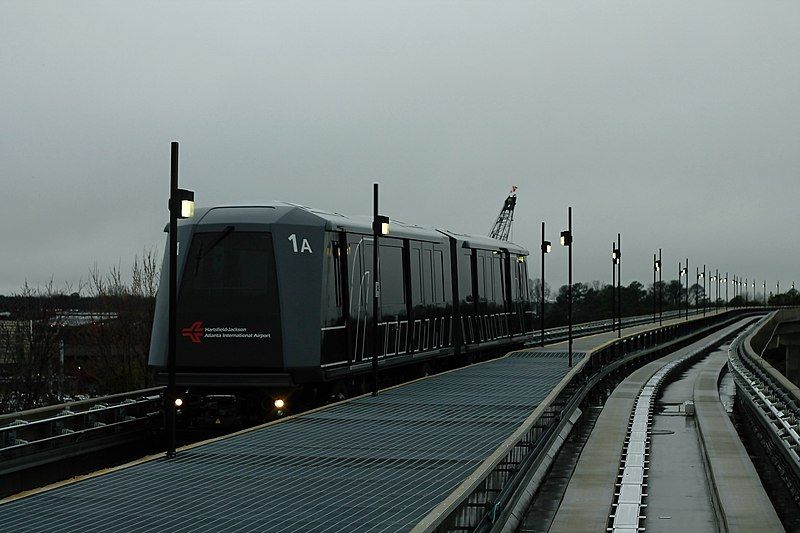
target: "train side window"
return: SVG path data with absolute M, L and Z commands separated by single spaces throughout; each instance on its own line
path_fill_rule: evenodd
M 346 251 L 348 258 L 348 266 L 349 272 L 345 274 L 349 288 L 349 306 L 352 315 L 356 315 L 364 309 L 372 307 L 369 301 L 371 294 L 371 281 L 372 245 L 363 235 L 355 234 L 348 234 L 348 241 Z
M 512 280 L 511 284 L 512 290 L 512 298 L 514 302 L 521 299 L 520 277 L 519 274 L 519 255 L 514 255 L 510 257 L 512 262 L 511 266 L 511 270 Z
M 388 305 L 395 304 L 401 305 L 405 303 L 405 297 L 403 280 L 402 246 L 391 245 L 380 243 L 380 264 L 381 302 Z
M 527 269 L 527 265 L 524 261 L 523 263 L 518 263 L 520 266 L 520 283 L 522 298 L 526 301 L 530 299 L 529 294 L 528 278 Z
M 342 307 L 341 266 L 341 257 L 340 259 L 341 248 L 338 241 L 331 241 L 330 245 L 326 250 L 326 260 L 327 266 L 326 270 L 327 282 L 329 296 L 328 297 L 329 305 L 336 307 Z
M 359 278 L 357 282 L 364 301 L 364 305 L 371 310 L 370 298 L 372 298 L 372 291 L 374 280 L 372 273 L 373 247 L 372 241 L 367 242 L 366 239 L 363 239 L 359 248 L 360 264 L 360 269 Z
M 473 287 L 471 251 L 468 248 L 462 251 L 459 257 L 458 264 L 458 285 L 460 294 L 459 296 L 462 301 L 467 302 L 473 302 Z
M 429 248 L 423 251 L 423 266 L 422 270 L 423 286 L 425 304 L 434 302 L 432 282 L 432 252 Z
M 413 305 L 419 305 L 423 303 L 421 256 L 421 251 L 419 248 L 419 243 L 412 243 L 410 250 L 410 265 L 412 301 Z
M 484 253 L 478 250 L 477 261 L 477 271 L 476 271 L 478 290 L 478 301 L 483 302 L 488 299 L 486 282 L 485 263 Z
M 491 281 L 493 289 L 493 301 L 498 304 L 502 304 L 503 293 L 502 286 L 501 261 L 502 255 L 499 253 L 493 253 L 491 258 L 492 268 L 492 276 Z
M 443 261 L 443 252 L 439 250 L 434 250 L 433 255 L 433 268 L 434 290 L 435 297 L 434 302 L 439 303 L 445 302 L 445 287 Z

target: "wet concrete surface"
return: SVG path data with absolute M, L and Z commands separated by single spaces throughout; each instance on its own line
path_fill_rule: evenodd
M 646 532 L 666 532 L 683 531 L 712 532 L 718 530 L 709 486 L 704 467 L 695 418 L 686 416 L 683 405 L 685 401 L 693 399 L 695 379 L 702 360 L 664 388 L 656 404 L 651 441 L 649 478 L 646 514 Z
M 602 407 L 591 407 L 585 411 L 581 421 L 573 430 L 569 438 L 558 453 L 546 478 L 530 505 L 523 521 L 518 530 L 519 533 L 547 533 L 560 504 L 578 460 L 582 449 L 589 437 Z

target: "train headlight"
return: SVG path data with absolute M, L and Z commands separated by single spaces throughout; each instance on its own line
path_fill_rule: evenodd
M 274 405 L 276 409 L 283 409 L 285 406 L 285 401 L 282 399 L 279 398 L 274 401 Z
M 180 408 L 183 404 L 183 400 L 180 398 L 176 398 L 174 402 L 175 406 L 178 408 Z

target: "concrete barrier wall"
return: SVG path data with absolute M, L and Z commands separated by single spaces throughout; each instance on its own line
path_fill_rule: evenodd
M 761 355 L 763 351 L 770 339 L 777 325 L 783 322 L 800 320 L 800 308 L 793 308 L 789 309 L 781 309 L 776 311 L 772 316 L 749 340 L 751 349 L 758 355 Z

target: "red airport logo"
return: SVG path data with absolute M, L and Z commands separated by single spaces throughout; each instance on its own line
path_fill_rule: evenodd
M 187 328 L 183 328 L 181 334 L 191 340 L 192 343 L 196 344 L 200 344 L 204 333 L 203 322 L 201 321 L 195 321 L 191 326 Z

